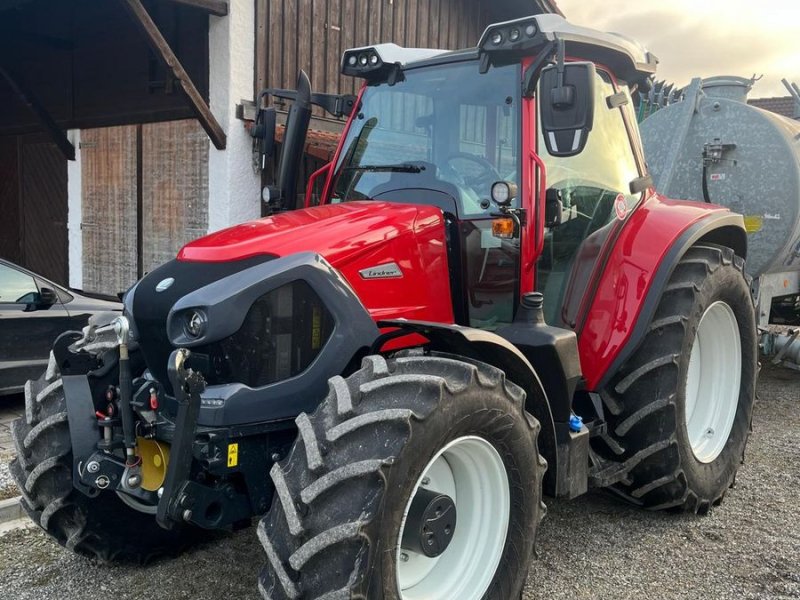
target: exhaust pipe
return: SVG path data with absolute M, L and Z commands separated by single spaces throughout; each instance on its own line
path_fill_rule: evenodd
M 275 210 L 282 210 L 296 208 L 298 182 L 306 138 L 312 113 L 311 102 L 311 85 L 307 74 L 301 70 L 297 81 L 296 96 L 288 114 L 283 142 L 279 161 L 275 187 L 270 190 L 270 197 L 265 199 Z

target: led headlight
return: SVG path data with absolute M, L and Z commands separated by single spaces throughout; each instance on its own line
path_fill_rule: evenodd
M 515 42 L 519 40 L 520 38 L 520 30 L 516 28 L 515 28 L 510 31 L 509 35 L 509 39 L 511 42 Z
M 492 34 L 491 40 L 492 44 L 496 45 L 500 45 L 503 41 L 503 36 L 501 32 L 497 31 Z
M 491 192 L 492 200 L 500 206 L 507 206 L 517 196 L 517 186 L 514 182 L 498 181 L 492 185 Z
M 199 338 L 205 333 L 207 322 L 206 316 L 203 312 L 196 310 L 191 310 L 186 313 L 184 324 L 184 330 L 187 336 L 193 338 Z

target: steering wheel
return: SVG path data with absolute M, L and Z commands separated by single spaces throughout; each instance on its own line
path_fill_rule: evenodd
M 489 161 L 480 156 L 465 152 L 457 152 L 451 154 L 445 158 L 445 164 L 462 178 L 465 184 L 476 190 L 479 194 L 488 192 L 489 188 L 493 183 L 502 179 L 501 175 Z M 451 163 L 457 160 L 465 160 L 479 166 L 480 171 L 476 173 L 466 173 L 458 169 Z

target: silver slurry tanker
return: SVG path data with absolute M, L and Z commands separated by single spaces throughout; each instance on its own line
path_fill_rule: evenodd
M 754 291 L 757 297 L 759 326 L 766 327 L 772 323 L 792 323 L 799 317 L 800 293 L 800 122 L 746 104 L 746 100 L 754 80 L 730 76 L 693 80 L 683 93 L 683 99 L 658 110 L 644 120 L 640 125 L 647 161 L 658 191 L 670 197 L 720 204 L 744 215 L 748 236 L 747 270 L 754 279 Z M 785 84 L 798 104 L 796 114 L 800 115 L 800 95 L 795 87 Z

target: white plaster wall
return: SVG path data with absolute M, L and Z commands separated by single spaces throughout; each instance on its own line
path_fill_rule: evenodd
M 82 197 L 80 137 L 80 130 L 70 130 L 67 134 L 75 149 L 76 160 L 67 162 L 68 224 L 68 254 L 69 286 L 81 290 L 83 286 L 82 270 L 83 264 L 83 252 L 81 224 L 82 220 Z
M 243 127 L 243 122 L 235 118 L 235 106 L 241 99 L 253 99 L 255 26 L 255 3 L 251 0 L 230 0 L 229 13 L 226 17 L 209 17 L 209 84 L 210 108 L 227 135 L 227 146 L 225 150 L 217 150 L 210 141 L 209 164 L 209 196 L 208 227 L 210 232 L 260 216 L 260 180 L 251 167 L 251 139 Z

